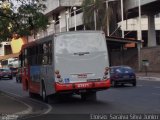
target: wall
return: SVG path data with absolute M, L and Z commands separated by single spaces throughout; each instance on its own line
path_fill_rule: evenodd
M 81 5 L 83 1 L 84 0 L 60 0 L 60 6 L 81 6 Z
M 50 12 L 58 7 L 59 7 L 59 0 L 47 0 L 45 3 L 45 4 L 47 8 L 44 13 L 45 14 L 46 14 Z
M 63 7 L 68 6 L 81 6 L 81 5 L 83 1 L 84 0 L 47 0 L 45 3 L 47 7 L 47 8 L 44 13 L 45 14 L 46 14 L 52 11 L 61 6 L 65 6 Z
M 148 60 L 149 62 L 149 64 L 148 71 L 155 72 L 160 72 L 160 46 L 156 46 L 158 47 L 143 48 L 141 50 L 141 60 Z M 142 67 L 142 71 L 144 71 L 144 67 Z
M 134 19 L 128 19 L 126 22 L 126 19 L 123 23 L 123 27 L 124 26 L 123 30 L 128 31 L 132 31 L 140 29 L 139 28 L 138 23 L 138 19 L 140 18 L 136 18 Z M 148 30 L 148 18 L 146 15 L 144 19 L 143 17 L 141 20 L 141 29 L 144 30 Z M 156 30 L 160 30 L 160 18 L 155 18 L 155 26 Z M 121 23 L 120 21 L 119 26 Z
M 110 52 L 110 62 L 111 66 L 112 66 L 127 65 L 133 68 L 137 71 L 138 69 L 138 51 L 135 47 L 135 49 L 131 49 L 120 51 L 114 51 Z
M 125 11 L 129 10 L 127 9 L 131 9 L 137 7 L 138 7 L 139 1 L 140 0 L 125 0 Z M 144 5 L 152 2 L 159 1 L 157 0 L 141 0 L 141 5 Z

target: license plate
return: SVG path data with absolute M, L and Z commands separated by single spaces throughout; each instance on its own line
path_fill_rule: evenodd
M 85 90 L 79 90 L 80 93 L 85 93 L 87 91 Z
M 129 78 L 129 76 L 127 75 L 125 76 L 122 77 L 124 78 Z
M 90 87 L 90 84 L 88 83 L 84 83 L 80 84 L 78 84 L 77 83 L 76 88 L 86 88 Z
M 6 77 L 8 77 L 8 75 L 3 76 Z

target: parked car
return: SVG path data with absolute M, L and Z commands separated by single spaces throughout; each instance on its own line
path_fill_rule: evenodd
M 11 70 L 13 76 L 17 76 L 16 75 L 18 72 L 18 68 L 12 67 L 10 67 L 10 71 Z
M 22 81 L 22 76 L 21 78 L 22 73 L 21 68 L 18 68 L 18 71 L 16 75 L 16 82 L 19 83 L 17 82 L 21 83 Z
M 127 66 L 114 66 L 110 67 L 110 74 L 111 82 L 112 86 L 116 86 L 118 84 L 124 85 L 125 84 L 129 84 L 127 83 L 134 85 L 132 86 L 136 86 L 136 75 L 134 71 L 131 67 Z
M 8 68 L 0 68 L 0 79 L 3 78 L 7 78 L 12 79 L 13 77 L 12 78 L 12 73 L 10 69 Z

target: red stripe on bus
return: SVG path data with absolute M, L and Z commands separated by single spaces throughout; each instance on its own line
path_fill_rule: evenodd
M 106 81 L 92 82 L 87 82 L 75 83 L 63 84 L 59 83 L 55 83 L 55 88 L 56 92 L 65 91 L 71 90 L 86 89 L 94 89 L 107 88 L 105 89 L 110 88 L 111 84 L 110 85 L 110 80 L 104 80 Z

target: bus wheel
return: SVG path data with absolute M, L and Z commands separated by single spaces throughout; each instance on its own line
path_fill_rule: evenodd
M 47 103 L 48 101 L 48 99 L 46 95 L 46 91 L 44 86 L 44 82 L 42 85 L 42 100 Z
M 96 101 L 97 99 L 97 97 L 96 92 L 90 92 L 88 93 L 82 93 L 81 95 L 81 99 L 85 101 L 88 100 L 92 101 Z
M 35 96 L 35 94 L 29 91 L 29 96 L 30 98 L 34 98 Z

